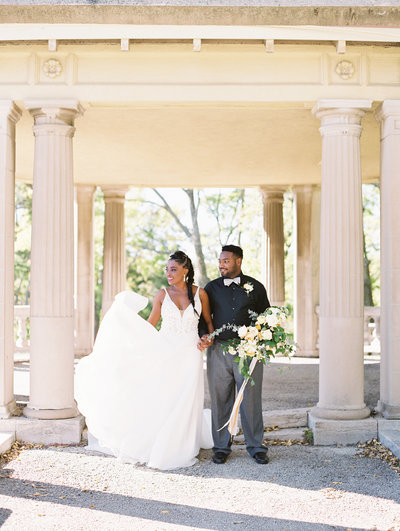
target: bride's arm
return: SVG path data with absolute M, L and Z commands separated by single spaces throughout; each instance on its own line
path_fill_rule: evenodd
M 203 288 L 199 288 L 200 290 L 199 294 L 202 305 L 202 315 L 206 324 L 208 331 L 210 334 L 214 331 L 214 327 L 212 322 L 210 306 L 209 299 L 207 293 Z
M 154 300 L 152 309 L 150 315 L 147 320 L 149 323 L 155 327 L 159 321 L 161 317 L 161 308 L 165 295 L 165 291 L 163 290 L 159 290 L 156 294 Z

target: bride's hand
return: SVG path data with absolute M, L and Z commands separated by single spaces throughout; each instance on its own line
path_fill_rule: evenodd
M 208 335 L 206 334 L 207 335 L 203 335 L 199 340 L 197 345 L 198 349 L 202 351 L 213 344 L 213 339 L 210 340 Z

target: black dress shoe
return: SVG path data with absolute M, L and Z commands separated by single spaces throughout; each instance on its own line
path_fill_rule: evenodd
M 223 452 L 215 452 L 213 455 L 212 459 L 214 463 L 219 464 L 224 464 L 226 461 L 229 455 Z
M 267 464 L 269 461 L 269 459 L 266 453 L 262 452 L 258 452 L 254 454 L 253 459 L 259 464 Z

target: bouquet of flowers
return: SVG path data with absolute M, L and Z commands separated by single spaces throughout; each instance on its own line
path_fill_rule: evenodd
M 237 338 L 230 339 L 223 346 L 224 350 L 230 354 L 235 356 L 234 361 L 238 363 L 239 371 L 244 378 L 244 382 L 239 390 L 230 419 L 221 429 L 227 425 L 231 434 L 237 433 L 237 419 L 240 404 L 243 398 L 244 389 L 249 381 L 254 385 L 251 375 L 257 362 L 266 363 L 277 355 L 289 357 L 295 352 L 295 346 L 285 329 L 288 313 L 288 308 L 272 306 L 260 314 L 250 311 L 251 322 L 249 326 L 244 325 L 240 326 L 229 324 L 224 325 L 212 333 L 209 338 L 217 337 L 224 330 L 232 330 L 238 334 Z

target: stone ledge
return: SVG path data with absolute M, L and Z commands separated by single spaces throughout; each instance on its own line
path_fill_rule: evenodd
M 323 419 L 313 416 L 310 412 L 309 417 L 309 427 L 313 430 L 314 441 L 314 445 L 355 444 L 359 442 L 363 442 L 377 437 L 378 431 L 378 427 L 377 419 L 369 417 L 369 418 L 357 420 L 331 420 Z
M 271 427 L 276 426 L 280 428 L 293 428 L 302 427 L 306 428 L 308 423 L 308 414 L 311 408 L 294 408 L 296 409 L 273 410 L 267 411 L 263 411 L 263 422 L 265 427 Z M 241 423 L 240 418 L 238 424 L 241 428 Z
M 280 410 L 263 411 L 263 419 L 265 427 L 276 426 L 280 428 L 307 427 L 308 415 L 310 408 L 298 408 L 294 409 Z
M 67 419 L 46 420 L 38 419 L 29 419 L 25 417 L 20 417 L 8 419 L 0 419 L 0 432 L 5 432 L 13 434 L 15 440 L 31 443 L 56 444 L 80 444 L 82 431 L 85 424 L 84 417 L 80 415 L 76 417 Z
M 393 453 L 396 457 L 400 458 L 400 430 L 388 430 L 384 429 L 386 430 L 379 431 L 378 437 L 379 441 Z
M 400 429 L 400 419 L 392 420 L 379 416 L 378 418 L 377 416 L 378 426 L 378 431 L 385 430 L 395 430 L 399 431 Z
M 171 5 L 159 3 L 155 5 L 135 5 L 134 1 L 129 5 L 108 4 L 89 1 L 80 5 L 57 4 L 39 5 L 14 5 L 10 0 L 7 5 L 1 4 L 1 23 L 38 23 L 61 24 L 81 23 L 100 24 L 131 24 L 208 25 L 298 25 L 360 27 L 394 27 L 400 25 L 400 10 L 398 6 L 386 6 L 384 10 L 379 5 L 357 6 L 286 6 L 266 5 L 262 6 L 240 5 Z
M 3 432 L 5 433 L 0 433 L 0 454 L 2 454 L 9 450 L 15 440 L 15 436 L 14 432 Z
M 268 445 L 268 440 L 274 441 L 278 440 L 285 441 L 293 440 L 297 440 L 304 441 L 304 428 L 289 428 L 287 429 L 283 429 L 275 430 L 268 432 L 264 432 L 264 436 L 263 439 L 266 440 L 266 444 Z M 234 437 L 234 443 L 241 444 L 245 443 L 245 439 L 243 433 Z

